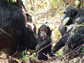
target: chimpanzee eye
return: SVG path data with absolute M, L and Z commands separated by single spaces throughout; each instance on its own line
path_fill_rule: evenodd
M 63 12 L 64 15 L 66 12 Z
M 44 30 L 47 34 L 48 30 L 47 29 Z
M 44 29 L 40 29 L 40 32 L 44 31 L 42 30 Z
M 78 24 L 82 24 L 78 21 L 74 21 Z
M 67 14 L 67 11 L 62 12 L 65 14 Z

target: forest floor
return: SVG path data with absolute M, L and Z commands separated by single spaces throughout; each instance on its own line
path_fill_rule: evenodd
M 65 10 L 65 6 L 63 2 L 60 0 L 35 0 L 35 2 L 32 1 L 34 0 L 23 0 L 26 8 L 28 11 L 30 15 L 31 13 L 33 21 L 34 22 L 36 26 L 36 30 L 38 33 L 38 28 L 43 24 L 45 24 L 49 26 L 52 31 L 52 35 L 51 39 L 52 37 L 52 43 L 53 41 L 52 45 L 52 49 L 53 47 L 57 42 L 60 37 L 61 37 L 60 33 L 58 29 L 63 15 L 63 11 Z M 0 53 L 0 63 L 84 63 L 84 57 L 79 57 L 68 60 L 68 56 L 67 55 L 63 55 L 63 51 L 62 53 L 63 48 L 60 49 L 60 50 L 55 53 L 57 54 L 53 54 L 55 55 L 50 57 L 49 55 L 45 55 L 48 56 L 48 60 L 46 61 L 42 61 L 38 60 L 36 56 L 34 55 L 37 54 L 33 52 L 34 53 L 30 54 L 31 52 L 29 51 L 23 51 L 23 56 L 22 58 L 18 58 L 11 56 L 8 55 L 4 53 Z
M 8 55 L 4 53 L 0 53 L 0 63 L 84 63 L 84 57 L 79 57 L 68 60 L 68 55 L 63 55 L 63 51 L 62 53 L 63 48 L 60 49 L 60 50 L 56 52 L 57 53 L 53 55 L 55 56 L 45 55 L 49 58 L 48 59 L 47 61 L 41 61 L 37 59 L 36 54 L 34 51 L 32 54 L 32 52 L 28 50 L 29 51 L 25 51 L 27 50 L 23 51 L 21 55 L 23 55 L 23 57 L 19 58 L 11 56 Z M 36 20 L 36 25 L 37 29 L 36 29 L 38 33 L 38 28 L 43 24 L 45 24 L 49 26 L 52 31 L 52 38 L 51 36 L 52 40 L 52 49 L 53 47 L 57 42 L 61 36 L 58 29 L 61 19 L 59 19 L 63 16 L 57 14 L 55 17 L 49 17 L 46 19 L 47 18 L 42 18 L 37 21 Z

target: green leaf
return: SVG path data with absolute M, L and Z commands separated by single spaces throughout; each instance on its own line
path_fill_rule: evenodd
M 18 61 L 18 59 L 15 60 Z
M 68 17 L 67 17 L 63 20 L 62 24 L 65 25 L 66 25 L 66 24 L 70 18 Z
M 67 31 L 68 31 L 73 27 L 69 26 L 67 27 Z
M 27 55 L 26 57 L 25 57 L 20 61 L 24 61 L 22 60 L 26 61 L 28 57 Z
M 55 32 L 56 33 L 60 30 L 56 29 Z
M 84 23 L 81 24 L 84 26 Z
M 13 3 L 16 3 L 14 2 L 16 1 L 12 0 Z
M 82 49 L 82 52 L 84 52 L 84 46 Z
M 63 55 L 63 52 L 62 51 L 58 51 L 56 52 L 60 55 Z
M 80 1 L 75 1 L 75 5 L 78 6 L 80 3 Z
M 32 57 L 35 61 L 36 60 L 33 52 Z
M 25 49 L 22 53 L 23 56 L 25 52 L 26 54 L 26 50 Z
M 58 35 L 59 30 L 57 28 L 55 31 L 55 38 L 58 39 L 59 33 Z
M 84 55 L 84 46 L 82 49 L 83 57 Z
M 13 0 L 11 0 L 10 1 L 12 1 L 14 3 L 16 2 Z M 9 3 L 9 1 L 7 0 L 5 0 L 5 1 Z

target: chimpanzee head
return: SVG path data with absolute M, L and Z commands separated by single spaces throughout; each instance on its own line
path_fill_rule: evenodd
M 32 16 L 27 12 L 26 11 L 27 20 L 28 22 L 32 22 Z
M 76 48 L 78 45 L 83 44 L 80 42 L 81 41 L 81 39 L 79 39 L 80 36 L 79 35 L 77 36 L 77 33 L 76 32 L 74 33 L 74 37 L 72 37 L 72 39 L 75 39 L 76 37 L 78 37 L 77 39 L 77 42 L 72 43 L 70 42 L 70 44 L 68 44 L 68 46 L 64 47 L 64 50 L 63 51 L 64 51 L 64 54 L 69 53 L 72 50 L 72 48 Z M 75 24 L 79 25 L 78 24 L 83 24 L 84 23 L 84 16 L 82 15 L 78 17 L 77 19 L 75 19 Z M 81 28 L 82 30 L 79 33 L 81 35 L 80 33 L 84 31 L 82 31 L 83 29 Z M 76 30 L 80 30 L 80 29 L 74 29 L 76 31 Z M 76 44 L 74 45 L 74 44 Z M 72 46 L 74 46 L 72 47 Z M 76 35 L 76 36 L 75 36 Z M 79 37 L 78 37 L 79 36 Z M 80 41 L 79 40 L 80 40 Z M 72 41 L 73 42 L 73 41 Z M 79 43 L 78 42 L 79 42 Z M 79 44 L 80 43 L 80 44 Z M 75 49 L 76 50 L 76 49 Z
M 45 25 L 42 25 L 39 29 L 38 34 L 38 36 L 41 40 L 44 36 L 48 35 L 46 36 L 51 37 L 51 32 L 49 27 Z
M 82 16 L 78 17 L 76 20 L 75 18 L 75 22 L 76 24 L 80 24 L 84 23 L 84 16 Z
M 69 19 L 67 23 L 66 24 L 66 25 L 70 25 L 73 21 L 78 12 L 78 9 L 77 9 L 72 6 L 68 6 L 70 7 L 67 7 L 65 11 L 62 13 L 64 13 L 61 23 L 62 23 L 65 18 L 69 17 Z

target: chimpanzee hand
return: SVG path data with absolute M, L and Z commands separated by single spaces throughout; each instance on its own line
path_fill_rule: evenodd
M 60 24 L 59 29 L 60 32 L 62 36 L 65 34 L 67 29 L 64 25 Z
M 64 25 L 60 24 L 59 29 L 61 31 L 66 31 L 66 27 Z
M 48 40 L 49 39 L 48 35 L 44 35 L 43 37 L 43 41 Z
M 39 50 L 40 49 L 40 45 L 39 44 L 36 46 L 36 50 Z
M 54 52 L 53 53 L 53 49 L 51 49 L 51 54 L 49 55 L 53 56 Z
M 26 25 L 27 29 L 28 27 L 30 32 L 31 30 L 34 31 L 34 24 L 29 22 L 27 22 Z

